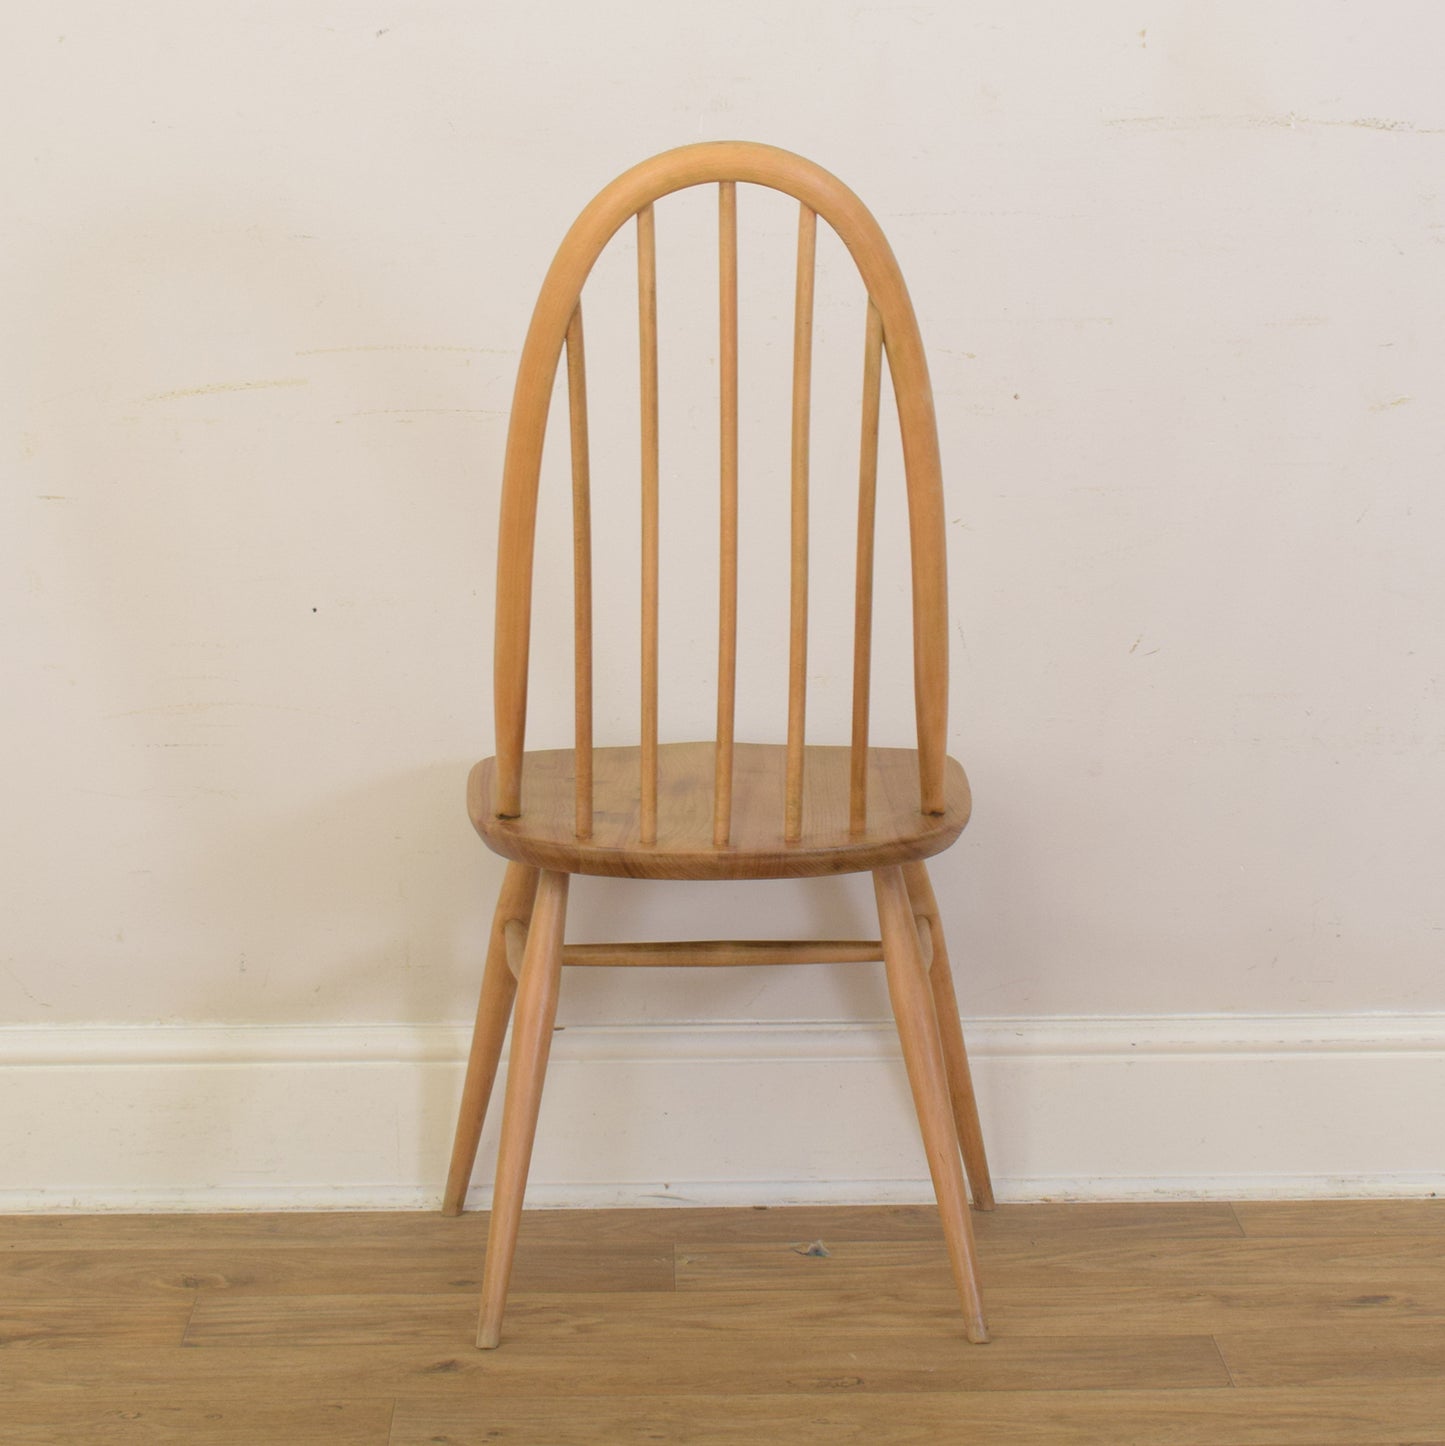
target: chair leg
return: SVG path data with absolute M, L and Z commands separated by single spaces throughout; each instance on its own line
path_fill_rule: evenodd
M 518 987 L 503 1118 L 483 1280 L 477 1346 L 483 1350 L 498 1346 L 559 993 L 569 875 L 546 870 L 541 874 Z
M 444 1216 L 460 1215 L 470 1180 L 516 990 L 516 982 L 508 966 L 505 932 L 507 923 L 515 919 L 526 925 L 532 912 L 540 871 L 512 861 L 506 869 L 491 929 L 480 996 L 442 1208 Z
M 955 1124 L 975 1208 L 990 1212 L 996 1206 L 945 939 L 937 902 L 925 864 L 917 861 L 903 865 L 903 874 L 914 915 L 925 919 L 931 935 L 932 953 L 930 975 Z
M 950 1111 L 948 1084 L 932 996 L 925 973 L 911 906 L 901 869 L 894 865 L 873 873 L 889 991 L 957 1288 L 962 1302 L 968 1340 L 980 1343 L 988 1341 L 977 1278 L 972 1228 L 957 1136 Z

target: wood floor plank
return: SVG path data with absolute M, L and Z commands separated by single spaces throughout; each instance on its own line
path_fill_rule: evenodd
M 821 1296 L 726 1291 L 646 1294 L 511 1295 L 507 1317 L 513 1333 L 541 1342 L 603 1334 L 623 1326 L 636 1337 L 665 1348 L 685 1332 L 715 1339 L 742 1337 L 786 1339 L 798 1329 L 840 1333 L 863 1340 L 869 1332 L 895 1332 L 918 1338 L 932 1331 L 950 1338 L 962 1331 L 943 1287 L 903 1295 L 865 1290 L 827 1292 Z M 462 1295 L 363 1295 L 284 1297 L 244 1296 L 201 1291 L 184 1342 L 196 1348 L 249 1344 L 303 1348 L 315 1346 L 410 1345 L 445 1346 L 470 1337 L 457 1324 L 469 1320 L 470 1301 Z
M 986 1275 L 984 1289 L 990 1327 L 998 1333 L 1055 1334 L 1067 1320 L 1075 1330 L 1106 1333 L 1116 1331 L 1218 1335 L 1242 1331 L 1304 1332 L 1328 1326 L 1368 1331 L 1383 1323 L 1445 1322 L 1445 1302 L 1436 1294 L 1421 1297 L 1411 1292 L 1357 1294 L 1351 1290 L 1310 1284 L 1222 1287 L 1209 1283 L 1130 1286 L 1127 1282 L 1088 1291 L 1034 1285 L 993 1290 Z
M 1156 1242 L 1082 1241 L 1077 1237 L 1029 1248 L 995 1245 L 980 1248 L 981 1273 L 992 1329 L 1003 1332 L 1059 1334 L 1085 1324 L 1089 1330 L 1206 1333 L 1260 1329 L 1294 1330 L 1327 1323 L 1358 1329 L 1386 1320 L 1445 1322 L 1445 1258 L 1427 1239 L 1399 1237 L 1387 1239 L 1182 1241 L 1161 1250 Z M 950 1277 L 946 1252 L 931 1242 L 820 1242 L 827 1256 L 808 1254 L 804 1245 L 678 1247 L 678 1291 L 712 1299 L 718 1292 L 821 1300 L 835 1293 L 878 1291 L 934 1302 L 947 1299 Z
M 81 1393 L 42 1405 L 9 1405 L 0 1432 L 6 1446 L 151 1446 L 277 1446 L 388 1446 L 394 1405 L 388 1400 L 267 1403 L 254 1397 L 227 1401 L 205 1400 L 137 1406 L 103 1393 Z
M 1237 1237 L 1243 1233 L 1230 1203 L 1216 1201 L 1092 1202 L 1050 1202 L 1000 1205 L 994 1212 L 972 1212 L 975 1235 L 979 1241 L 1025 1240 L 1060 1240 L 1078 1235 L 1092 1237 L 1115 1235 L 1129 1238 L 1168 1241 L 1179 1239 Z M 852 1238 L 885 1239 L 871 1232 L 858 1232 Z M 832 1232 L 844 1238 L 844 1229 Z
M 1208 1279 L 1140 1283 L 1124 1275 L 1093 1282 L 1000 1282 L 985 1270 L 983 1278 L 990 1325 L 996 1337 L 1085 1334 L 1210 1336 L 1233 1331 L 1308 1330 L 1327 1325 L 1365 1329 L 1380 1322 L 1445 1321 L 1445 1298 L 1435 1293 L 1369 1291 L 1305 1282 L 1219 1284 Z M 620 1331 L 665 1344 L 680 1332 L 761 1334 L 787 1342 L 790 1333 L 859 1320 L 874 1330 L 950 1341 L 961 1329 L 947 1276 L 928 1283 L 889 1289 L 687 1291 L 670 1294 L 542 1294 L 513 1296 L 508 1311 L 509 1330 L 542 1339 L 550 1333 Z M 467 1295 L 234 1296 L 223 1292 L 202 1292 L 186 1336 L 186 1344 L 359 1345 L 444 1344 L 466 1339 L 466 1323 L 476 1303 Z
M 184 1345 L 201 1348 L 216 1345 L 252 1344 L 296 1349 L 318 1346 L 379 1345 L 419 1345 L 442 1349 L 469 1339 L 467 1323 L 476 1315 L 477 1298 L 461 1294 L 356 1294 L 294 1297 L 251 1295 L 237 1297 L 227 1292 L 202 1291 L 185 1334 Z M 568 1306 L 576 1307 L 583 1297 L 565 1297 Z M 514 1297 L 514 1301 L 536 1301 L 548 1297 Z M 618 1297 L 599 1297 L 613 1303 Z M 639 1301 L 652 1297 L 632 1296 Z
M 1445 1199 L 1236 1202 L 1234 1210 L 1245 1234 L 1255 1237 L 1276 1236 L 1323 1236 L 1364 1235 L 1382 1237 L 1398 1234 L 1413 1236 L 1428 1234 L 1439 1240 L 1445 1233 Z
M 350 1243 L 389 1246 L 442 1246 L 486 1241 L 487 1214 L 474 1213 L 452 1218 L 428 1211 L 362 1212 L 234 1212 L 219 1213 L 47 1215 L 37 1214 L 0 1215 L 0 1252 L 62 1249 L 203 1248 L 254 1245 L 276 1250 L 330 1248 Z M 587 1212 L 544 1212 L 570 1218 L 574 1227 Z
M 404 1248 L 439 1248 L 486 1243 L 488 1213 L 475 1211 L 450 1219 L 430 1210 L 396 1212 L 240 1212 L 216 1214 L 0 1215 L 0 1252 L 55 1249 L 204 1248 L 253 1244 L 274 1250 L 330 1248 L 349 1243 Z M 716 1243 L 807 1239 L 830 1235 L 851 1239 L 904 1240 L 942 1238 L 937 1209 L 932 1205 L 873 1206 L 690 1207 L 602 1210 L 527 1210 L 523 1215 L 522 1242 L 587 1240 L 599 1246 L 625 1242 L 671 1245 L 683 1239 Z M 996 1211 L 972 1215 L 978 1239 L 1055 1238 L 1061 1235 L 1113 1233 L 1162 1239 L 1237 1236 L 1243 1233 L 1230 1205 L 1222 1202 L 1084 1202 L 1001 1205 Z
M 1004 1289 L 1027 1283 L 1107 1284 L 1117 1277 L 1133 1283 L 1176 1280 L 1187 1284 L 1210 1279 L 1216 1284 L 1321 1283 L 1368 1293 L 1376 1289 L 1431 1289 L 1445 1299 L 1445 1256 L 1439 1241 L 1427 1236 L 1282 1238 L 1173 1241 L 1163 1250 L 1156 1239 L 1086 1238 L 1075 1235 L 1048 1241 L 994 1241 L 980 1247 L 981 1267 Z M 878 1282 L 902 1290 L 948 1276 L 949 1260 L 942 1242 L 889 1242 L 823 1239 L 813 1242 L 719 1245 L 684 1243 L 675 1248 L 678 1289 L 760 1290 L 857 1287 Z
M 606 1443 L 644 1439 L 706 1443 L 949 1443 L 980 1438 L 1006 1446 L 1445 1446 L 1445 1214 L 1432 1201 L 1008 1206 L 974 1218 L 993 1345 L 966 1344 L 935 1208 L 927 1206 L 528 1212 L 500 1352 L 472 1349 L 487 1217 L 418 1213 L 0 1218 L 0 1446 L 283 1443 L 287 1446 L 464 1446 L 465 1442 Z
M 489 1446 L 501 1439 L 513 1446 L 594 1446 L 625 1441 L 685 1442 L 693 1446 L 934 1446 L 984 1440 L 991 1446 L 1401 1446 L 1428 1446 L 1440 1440 L 1445 1413 L 1445 1383 L 1421 1384 L 1401 1390 L 1382 1387 L 1324 1388 L 1310 1392 L 1252 1391 L 945 1393 L 912 1396 L 835 1393 L 826 1397 L 764 1396 L 497 1400 L 470 1398 L 404 1398 L 398 1401 L 391 1446 Z
M 139 1299 L 200 1289 L 269 1295 L 479 1292 L 485 1251 L 479 1243 L 433 1247 L 368 1244 L 344 1243 L 314 1250 L 272 1249 L 252 1243 L 229 1246 L 134 1246 L 122 1249 L 11 1250 L 0 1254 L 0 1297 L 11 1301 L 126 1296 Z M 513 1274 L 516 1289 L 528 1292 L 670 1290 L 673 1286 L 674 1260 L 671 1246 L 622 1242 L 600 1249 L 591 1241 L 530 1242 L 519 1244 Z
M 117 1299 L 83 1303 L 67 1300 L 13 1302 L 0 1293 L 0 1349 L 27 1347 L 102 1348 L 108 1344 L 159 1346 L 179 1345 L 194 1303 L 192 1296 L 138 1300 Z
M 1365 1328 L 1320 1327 L 1306 1332 L 1255 1331 L 1223 1333 L 1216 1341 L 1236 1385 L 1243 1387 L 1305 1386 L 1445 1379 L 1445 1323 L 1414 1321 L 1408 1323 L 1372 1322 Z
M 950 1391 L 1229 1388 L 1229 1379 L 1212 1341 L 1202 1336 L 1017 1338 L 975 1352 L 958 1336 L 921 1340 L 893 1332 L 883 1341 L 859 1332 L 789 1343 L 774 1335 L 728 1339 L 715 1332 L 671 1342 L 656 1330 L 628 1333 L 619 1326 L 611 1345 L 595 1331 L 510 1334 L 503 1351 L 480 1353 L 466 1340 L 427 1346 L 249 1346 L 112 1351 L 100 1359 L 35 1352 L 17 1372 L 0 1375 L 0 1412 L 16 1401 L 33 1403 L 82 1391 L 144 1404 L 202 1395 L 209 1399 L 359 1399 L 372 1396 L 470 1396 L 714 1394 Z

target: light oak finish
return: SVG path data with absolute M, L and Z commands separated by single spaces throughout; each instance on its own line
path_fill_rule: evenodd
M 547 416 L 565 333 L 600 250 L 624 224 L 673 191 L 727 181 L 768 187 L 790 194 L 833 229 L 849 252 L 881 321 L 903 448 L 912 571 L 915 694 L 920 762 L 920 807 L 931 814 L 943 809 L 946 740 L 948 621 L 942 480 L 933 400 L 921 338 L 907 289 L 885 236 L 857 196 L 827 171 L 787 151 L 752 143 L 720 142 L 681 147 L 640 163 L 603 189 L 583 211 L 565 237 L 549 269 L 530 324 L 517 375 L 503 471 L 494 674 L 500 812 L 511 817 L 519 812 L 524 744 L 537 495 Z
M 1445 1446 L 1445 1384 L 1419 1385 L 1397 1396 L 1388 1388 L 1317 1391 L 1303 1406 L 1291 1393 L 1255 1392 L 1245 1401 L 1214 1390 L 1101 1393 L 1050 1389 L 992 1394 L 964 1391 L 898 1400 L 852 1395 L 852 1375 L 838 1375 L 834 1395 L 827 1401 L 783 1393 L 753 1396 L 745 1401 L 648 1394 L 582 1405 L 562 1400 L 488 1403 L 454 1400 L 439 1410 L 424 1402 L 402 1402 L 393 1426 L 392 1446 L 424 1446 L 439 1439 L 460 1446 L 478 1446 L 498 1436 L 517 1446 L 591 1446 L 622 1441 L 706 1442 L 708 1446 L 834 1446 L 840 1441 L 874 1443 L 878 1446 L 944 1446 L 980 1440 L 992 1446 L 1402 1446 Z
M 659 420 L 655 227 L 653 208 L 649 203 L 637 212 L 637 243 L 641 372 L 642 540 L 641 563 L 642 584 L 641 811 L 643 843 L 654 842 L 657 830 L 657 768 L 659 685 L 658 675 L 660 538 L 659 531 Z
M 478 1211 L 453 1220 L 427 1213 L 343 1212 L 233 1212 L 221 1214 L 0 1215 L 0 1263 L 10 1252 L 273 1250 L 322 1251 L 336 1244 L 392 1250 L 398 1246 L 450 1249 L 470 1241 L 479 1250 L 485 1243 L 489 1217 Z M 536 1242 L 579 1240 L 578 1222 L 586 1222 L 585 1238 L 601 1247 L 636 1242 L 702 1241 L 730 1244 L 831 1235 L 843 1239 L 897 1242 L 942 1239 L 934 1205 L 752 1207 L 748 1209 L 691 1206 L 686 1209 L 624 1208 L 594 1211 L 536 1209 L 526 1212 L 526 1239 Z M 1236 1214 L 1249 1208 L 1216 1201 L 1181 1201 L 1165 1203 L 1090 1202 L 1013 1205 L 975 1219 L 975 1234 L 987 1247 L 1045 1251 L 1051 1241 L 1136 1244 L 1153 1249 L 1172 1249 L 1174 1242 L 1217 1242 L 1245 1238 Z M 1378 1234 L 1439 1253 L 1439 1236 L 1445 1233 L 1445 1203 L 1423 1200 L 1392 1202 L 1312 1202 L 1300 1206 L 1297 1235 L 1308 1236 L 1311 1213 L 1338 1205 L 1372 1216 L 1386 1203 L 1430 1207 L 1408 1223 L 1383 1226 Z M 1315 1235 L 1347 1236 L 1348 1213 Z
M 471 1176 L 516 992 L 515 969 L 509 957 L 509 928 L 514 925 L 525 927 L 530 919 L 538 884 L 538 869 L 512 862 L 506 871 L 494 915 L 448 1175 L 442 1207 L 445 1215 L 454 1216 L 460 1213 Z
M 809 479 L 813 311 L 815 282 L 816 214 L 804 204 L 800 208 L 797 246 L 794 333 L 790 489 L 790 579 L 789 678 L 784 841 L 794 843 L 801 838 L 805 734 L 809 555 Z
M 985 1211 L 994 1209 L 994 1195 L 954 986 L 952 970 L 938 904 L 925 866 L 915 862 L 902 867 L 910 903 L 922 939 L 927 941 L 926 953 L 939 1033 L 946 1067 L 952 1112 L 975 1207 Z
M 762 940 L 709 940 L 563 945 L 563 965 L 574 966 L 633 967 L 639 966 L 692 967 L 744 966 L 860 962 L 881 962 L 884 957 L 881 941 L 853 940 L 768 941 Z
M 900 868 L 876 870 L 874 877 L 889 992 L 948 1248 L 954 1278 L 963 1307 L 968 1340 L 979 1343 L 989 1340 L 979 1293 L 973 1236 L 960 1157 L 960 1144 L 949 1108 L 948 1080 L 931 991 L 919 946 L 912 908 Z
M 683 1302 L 686 1309 L 659 1309 L 657 1298 L 642 1294 L 588 1298 L 597 1309 L 573 1311 L 570 1297 L 519 1296 L 518 1312 L 536 1346 L 522 1362 L 515 1351 L 486 1355 L 449 1349 L 442 1332 L 468 1316 L 460 1294 L 447 1297 L 342 1295 L 298 1301 L 207 1300 L 183 1350 L 170 1352 L 172 1396 L 209 1388 L 226 1395 L 265 1379 L 275 1394 L 311 1391 L 337 1395 L 387 1394 L 489 1400 L 557 1394 L 580 1412 L 607 1399 L 657 1390 L 718 1398 L 699 1402 L 699 1425 L 707 1421 L 706 1408 L 768 1392 L 791 1392 L 818 1406 L 833 1388 L 865 1400 L 874 1393 L 913 1397 L 960 1391 L 1089 1390 L 1228 1388 L 1228 1376 L 1209 1337 L 1182 1335 L 1089 1337 L 1077 1334 L 1025 1337 L 999 1350 L 971 1351 L 944 1337 L 910 1352 L 907 1321 L 896 1305 L 875 1317 L 861 1307 L 876 1336 L 870 1341 L 857 1328 L 819 1328 L 822 1310 L 846 1298 L 816 1298 L 799 1328 L 800 1312 L 784 1312 L 795 1341 L 736 1305 L 709 1329 L 705 1303 Z M 135 1381 L 160 1384 L 156 1352 L 107 1347 L 106 1362 Z M 27 1379 L 37 1396 L 54 1377 L 37 1368 Z M 628 1358 L 607 1339 L 615 1334 L 632 1354 Z M 589 1350 L 589 1335 L 605 1337 Z
M 53 1400 L 38 1408 L 21 1406 L 9 1414 L 2 1429 L 7 1446 L 39 1446 L 44 1443 L 82 1443 L 87 1446 L 234 1446 L 372 1446 L 390 1440 L 394 1418 L 393 1404 L 385 1399 L 331 1400 L 294 1400 L 277 1407 L 255 1399 L 212 1400 L 199 1391 L 195 1399 L 179 1403 L 163 1401 L 136 1404 L 123 1388 L 112 1391 L 108 1407 L 94 1400 Z
M 505 941 L 507 966 L 514 979 L 520 979 L 525 956 L 528 929 L 520 920 L 508 920 L 505 929 Z
M 859 833 L 867 827 L 867 755 L 869 735 L 869 703 L 871 692 L 872 608 L 882 353 L 882 319 L 870 299 L 867 310 L 862 401 L 856 553 L 854 667 L 852 714 L 850 801 L 850 826 Z
M 1242 1202 L 1234 1208 L 1244 1234 L 1255 1236 L 1296 1236 L 1308 1234 L 1327 1236 L 1362 1234 L 1374 1236 L 1412 1236 L 1434 1231 L 1440 1238 L 1439 1245 L 1445 1252 L 1445 1211 L 1436 1199 L 1307 1202 L 1289 1201 Z
M 306 1443 L 348 1446 L 425 1446 L 506 1440 L 528 1446 L 609 1446 L 620 1441 L 937 1443 L 968 1439 L 1046 1446 L 1433 1446 L 1444 1418 L 1445 1201 L 1242 1204 L 1003 1205 L 976 1220 L 982 1269 L 998 1291 L 989 1350 L 966 1350 L 949 1323 L 956 1309 L 938 1212 L 923 1206 L 526 1212 L 517 1257 L 508 1329 L 520 1349 L 484 1354 L 457 1347 L 471 1314 L 484 1215 L 449 1221 L 427 1213 L 0 1217 L 0 1437 L 17 1446 Z M 1271 1234 L 1244 1235 L 1239 1221 L 1269 1215 Z M 821 1238 L 827 1256 L 799 1253 Z
M 736 183 L 726 180 L 719 184 L 720 364 L 719 388 L 720 402 L 719 639 L 717 733 L 714 790 L 714 846 L 722 848 L 730 841 L 734 730 L 735 726 L 738 583 L 738 350 L 739 346 L 737 252 Z
M 597 195 L 564 238 L 544 281 L 520 359 L 503 471 L 494 666 L 497 754 L 474 768 L 467 787 L 470 817 L 485 843 L 533 878 L 539 900 L 531 926 L 510 903 L 497 924 L 444 1208 L 455 1214 L 467 1188 L 515 975 L 518 998 L 478 1344 L 497 1346 L 562 965 L 702 965 L 877 960 L 881 950 L 969 1339 L 986 1341 L 960 1151 L 981 1208 L 993 1202 L 938 910 L 922 862 L 954 842 L 972 808 L 964 770 L 946 755 L 948 625 L 941 469 L 930 382 L 912 304 L 885 237 L 858 197 L 822 168 L 779 149 L 748 143 L 706 143 L 669 152 L 631 169 Z M 719 602 L 716 732 L 712 741 L 663 742 L 659 722 L 660 569 L 662 556 L 656 204 L 672 192 L 697 185 L 718 186 Z M 786 739 L 778 744 L 735 739 L 739 597 L 739 185 L 771 187 L 797 201 L 789 478 L 788 677 Z M 640 393 L 640 730 L 636 747 L 595 747 L 593 719 L 594 644 L 591 481 L 581 291 L 599 253 L 630 220 L 635 221 Z M 834 230 L 855 263 L 866 294 L 859 474 L 851 741 L 847 746 L 809 745 L 807 731 L 812 390 L 818 224 Z M 816 877 L 873 871 L 880 911 L 880 940 L 713 941 L 566 947 L 562 935 L 566 877 L 575 874 L 681 880 Z M 535 536 L 541 459 L 557 368 L 565 347 L 573 507 L 575 747 L 525 751 Z M 883 362 L 886 353 L 902 443 L 912 594 L 915 748 L 869 747 L 874 546 Z
M 786 749 L 781 745 L 740 743 L 735 745 L 731 845 L 719 850 L 712 842 L 713 745 L 707 743 L 663 744 L 659 750 L 660 833 L 652 845 L 643 844 L 637 781 L 641 755 L 638 748 L 601 748 L 594 751 L 595 814 L 592 838 L 578 839 L 573 820 L 575 763 L 572 750 L 536 750 L 527 754 L 523 817 L 513 820 L 499 814 L 497 760 L 484 760 L 471 771 L 467 806 L 474 826 L 492 851 L 532 866 L 613 877 L 692 879 L 746 879 L 813 876 L 862 871 L 926 858 L 950 846 L 968 821 L 972 803 L 967 777 L 954 759 L 947 760 L 945 807 L 940 814 L 921 814 L 916 807 L 917 757 L 910 749 L 869 749 L 870 826 L 859 834 L 850 823 L 850 750 L 845 746 L 812 745 L 805 754 L 805 813 L 801 837 L 792 845 L 783 840 L 779 802 L 785 785 Z
M 499 1343 L 501 1318 L 506 1299 L 556 1009 L 562 963 L 562 950 L 569 876 L 545 870 L 540 877 L 517 993 L 516 1012 L 502 1126 L 477 1342 L 479 1348 L 492 1349 Z
M 317 1242 L 308 1247 L 275 1232 L 265 1240 L 195 1246 L 182 1244 L 54 1250 L 13 1249 L 0 1253 L 0 1295 L 8 1306 L 44 1307 L 55 1327 L 67 1324 L 56 1303 L 82 1298 L 93 1303 L 96 1313 L 119 1320 L 127 1309 L 156 1306 L 168 1339 L 179 1321 L 190 1319 L 200 1290 L 224 1299 L 353 1295 L 364 1278 L 368 1294 L 459 1296 L 464 1314 L 470 1314 L 481 1280 L 485 1231 L 477 1238 L 456 1226 L 429 1239 L 416 1240 L 401 1218 L 391 1218 L 381 1239 L 356 1239 L 320 1228 Z M 515 1253 L 512 1286 L 518 1293 L 672 1292 L 677 1274 L 673 1243 L 625 1237 L 608 1241 L 603 1249 L 592 1239 L 538 1237 L 528 1228 Z M 137 1320 L 128 1339 L 138 1345 L 143 1333 Z M 93 1325 L 72 1319 L 66 1329 Z
M 567 328 L 566 344 L 573 497 L 574 648 L 576 769 L 576 833 L 579 838 L 590 837 L 592 825 L 593 669 L 591 509 L 590 496 L 590 460 L 582 309 L 579 301 Z

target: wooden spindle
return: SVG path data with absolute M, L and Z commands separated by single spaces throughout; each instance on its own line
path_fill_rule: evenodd
M 715 767 L 714 844 L 720 848 L 729 842 L 731 815 L 736 682 L 738 556 L 738 331 L 736 184 L 726 180 L 719 185 L 720 375 L 720 575 L 717 728 Z
M 575 826 L 578 839 L 591 838 L 593 823 L 593 680 L 590 474 L 582 309 L 579 301 L 566 332 L 566 349 L 571 452 L 573 519 L 575 705 Z
M 867 807 L 867 774 L 871 672 L 872 607 L 878 449 L 880 417 L 881 363 L 883 329 L 881 316 L 870 297 L 866 321 L 859 472 L 856 572 L 853 697 L 850 766 L 850 828 L 857 833 L 865 830 Z
M 808 487 L 811 374 L 816 224 L 816 213 L 805 204 L 800 206 L 796 272 L 791 459 L 790 647 L 788 729 L 785 792 L 785 841 L 799 841 L 802 830 L 807 646 L 808 578 Z
M 637 212 L 638 274 L 641 383 L 642 606 L 641 719 L 641 843 L 656 843 L 657 830 L 658 754 L 659 459 L 658 372 L 654 212 L 651 203 Z

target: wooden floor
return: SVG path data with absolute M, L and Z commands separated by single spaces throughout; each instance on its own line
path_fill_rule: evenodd
M 0 1217 L 0 1442 L 5 1446 L 312 1446 L 478 1446 L 482 1443 L 948 1443 L 1188 1446 L 1445 1446 L 1445 1201 L 1008 1206 L 976 1219 L 993 1344 L 964 1342 L 935 1211 L 923 1207 L 537 1212 L 526 1215 L 502 1349 L 482 1354 L 472 1347 L 486 1217 L 415 1214 Z

